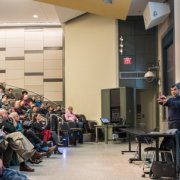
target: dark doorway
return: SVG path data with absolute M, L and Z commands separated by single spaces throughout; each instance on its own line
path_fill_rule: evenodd
M 175 66 L 174 51 L 173 34 L 173 29 L 171 29 L 166 35 L 163 39 L 162 41 L 163 53 L 163 90 L 165 95 L 169 95 L 170 93 L 170 88 L 174 83 L 175 85 Z

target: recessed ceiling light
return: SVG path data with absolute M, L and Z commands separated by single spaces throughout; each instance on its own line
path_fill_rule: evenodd
M 104 3 L 111 4 L 112 2 L 112 0 L 103 0 Z
M 38 16 L 39 15 L 35 14 L 34 13 L 33 18 L 38 18 Z

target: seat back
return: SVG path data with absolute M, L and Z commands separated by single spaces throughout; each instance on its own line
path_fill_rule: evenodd
M 83 122 L 86 121 L 86 118 L 84 114 L 76 114 L 76 118 L 77 117 L 79 121 Z
M 88 121 L 90 131 L 95 131 L 95 125 L 97 125 L 97 122 L 93 121 Z
M 70 130 L 69 126 L 67 122 L 63 122 L 65 123 L 60 123 L 60 130 L 63 132 L 67 131 L 68 133 Z
M 142 142 L 140 143 L 148 144 L 152 144 L 154 140 L 153 138 L 149 137 L 138 137 L 138 141 Z
M 87 120 L 85 121 L 83 127 L 84 125 L 83 129 L 84 127 L 84 133 L 90 133 L 89 121 Z
M 69 126 L 69 122 L 65 122 L 60 124 L 60 129 L 62 132 L 62 134 L 64 134 L 68 135 L 69 143 L 71 145 L 76 145 L 77 135 L 77 131 L 72 130 L 69 128 L 74 126 Z
M 77 128 L 77 126 L 75 122 L 67 122 L 70 129 L 73 128 Z
M 50 130 L 55 131 L 57 131 L 58 133 L 59 129 L 59 122 L 58 118 L 56 114 L 50 114 L 49 120 L 50 126 Z
M 96 137 L 95 132 L 95 125 L 97 125 L 97 122 L 93 121 L 88 121 L 90 131 L 91 135 L 91 141 L 94 142 L 95 140 L 95 135 Z

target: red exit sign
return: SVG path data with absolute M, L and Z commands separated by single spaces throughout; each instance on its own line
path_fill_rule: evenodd
M 132 63 L 132 58 L 126 57 L 124 58 L 123 59 L 123 64 L 126 65 L 131 65 Z

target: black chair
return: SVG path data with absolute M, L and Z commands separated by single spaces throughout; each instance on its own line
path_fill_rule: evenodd
M 70 129 L 77 129 L 77 126 L 75 122 L 68 121 L 67 123 Z
M 59 119 L 57 115 L 55 114 L 50 114 L 47 125 L 50 130 L 53 131 L 55 131 L 58 135 L 59 133 Z
M 156 149 L 156 147 L 152 146 L 151 147 L 147 147 L 144 149 L 145 155 L 143 163 L 143 172 L 142 177 L 145 177 L 146 174 L 150 174 L 150 169 L 152 165 L 153 161 L 155 161 Z M 174 162 L 174 156 L 172 150 L 172 149 L 165 148 L 161 146 L 159 147 L 161 148 L 158 148 L 160 159 L 161 161 L 166 162 L 170 161 Z M 161 143 L 162 145 L 162 142 Z
M 89 131 L 91 134 L 91 141 L 94 142 L 95 142 L 96 133 L 95 132 L 95 127 L 97 124 L 98 123 L 94 121 L 90 121 L 89 119 L 88 123 L 89 127 Z
M 79 143 L 83 143 L 83 128 L 78 128 L 76 123 L 74 122 L 68 121 L 70 122 L 67 122 L 71 132 L 72 132 L 76 135 L 76 139 L 77 139 Z
M 65 122 L 64 123 L 60 123 L 60 129 L 61 139 L 64 146 L 67 147 L 69 144 L 69 130 L 70 132 L 68 124 Z
M 89 123 L 86 119 L 86 121 L 84 121 L 83 129 L 83 133 L 90 133 L 90 130 Z
M 60 130 L 62 138 L 63 143 L 65 146 L 72 145 L 76 145 L 76 143 L 77 137 L 76 132 L 71 129 L 70 128 L 68 122 L 62 122 L 64 123 L 60 123 Z
M 138 158 L 139 160 L 139 143 L 142 144 L 151 145 L 151 147 L 153 143 L 153 139 L 148 137 L 141 137 L 137 136 L 135 139 L 137 143 L 137 146 L 135 152 L 134 157 L 129 159 L 129 163 L 133 163 L 132 162 L 137 160 Z

